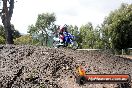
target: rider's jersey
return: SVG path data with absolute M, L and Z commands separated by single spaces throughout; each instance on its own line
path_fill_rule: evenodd
M 70 34 L 67 32 L 63 32 L 64 37 L 65 36 L 68 36 Z

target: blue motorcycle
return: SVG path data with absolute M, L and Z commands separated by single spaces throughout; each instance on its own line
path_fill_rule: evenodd
M 75 50 L 76 49 L 78 48 L 78 43 L 76 41 L 76 37 L 73 35 L 67 32 L 64 32 L 64 39 L 63 43 L 59 42 L 62 40 L 58 37 L 54 37 L 53 40 L 54 40 L 53 45 L 54 48 L 67 47 L 69 47 Z

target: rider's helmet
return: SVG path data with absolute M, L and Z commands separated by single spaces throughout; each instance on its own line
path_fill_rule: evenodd
M 68 32 L 67 27 L 63 27 L 62 30 L 62 32 Z
M 60 34 L 64 32 L 68 32 L 67 27 L 67 25 L 64 25 L 60 30 L 59 32 Z
M 65 23 L 64 27 L 64 31 L 67 32 L 68 32 L 68 27 Z

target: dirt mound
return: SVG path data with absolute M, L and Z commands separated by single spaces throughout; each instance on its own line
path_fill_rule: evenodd
M 76 84 L 74 76 L 75 74 L 76 67 L 83 62 L 88 65 L 91 70 L 90 74 L 91 73 L 128 73 L 132 76 L 132 60 L 114 56 L 109 54 L 108 52 L 86 51 L 77 51 L 62 49 L 53 49 L 40 46 L 29 46 L 23 45 L 25 46 L 5 45 L 0 45 L 0 88 L 82 88 L 77 84 Z M 114 88 L 117 86 L 115 85 L 107 85 L 95 84 L 97 85 L 92 84 L 88 85 L 87 84 L 82 87 L 84 88 Z

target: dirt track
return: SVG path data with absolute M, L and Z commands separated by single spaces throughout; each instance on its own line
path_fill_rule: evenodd
M 132 60 L 111 55 L 110 52 L 104 51 L 105 52 L 87 51 L 77 51 L 62 49 L 52 49 L 44 47 L 38 46 L 40 47 L 32 46 L 24 46 L 4 45 L 0 45 L 0 88 L 50 88 L 114 88 L 117 86 L 115 85 L 103 85 L 99 84 L 93 85 L 94 84 L 89 85 L 85 85 L 81 87 L 77 84 L 75 82 L 74 76 L 76 67 L 83 62 L 88 65 L 91 70 L 90 74 L 91 73 L 121 73 L 129 73 L 132 77 Z M 72 78 L 69 77 L 73 76 L 72 77 Z

